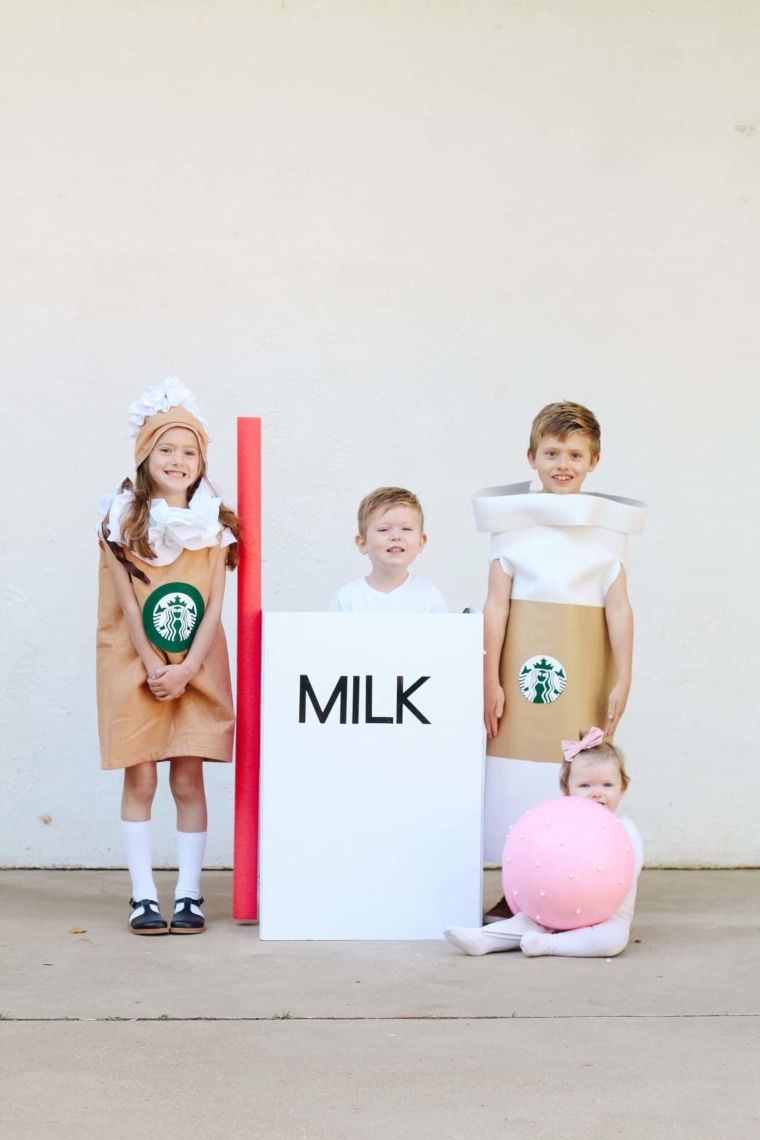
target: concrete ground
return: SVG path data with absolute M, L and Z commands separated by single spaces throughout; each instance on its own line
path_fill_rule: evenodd
M 0 871 L 0 1124 L 3 1140 L 94 1138 L 265 1137 L 269 1140 L 545 1140 L 611 1140 L 618 1137 L 677 1140 L 756 1140 L 760 1126 L 760 871 L 643 872 L 631 945 L 613 959 L 528 959 L 518 952 L 470 959 L 442 942 L 259 942 L 257 927 L 231 920 L 231 874 L 207 872 L 203 881 L 209 930 L 199 937 L 136 938 L 126 930 L 128 883 L 125 872 Z M 173 875 L 157 876 L 163 900 L 171 900 Z M 498 873 L 487 873 L 486 903 L 498 893 Z

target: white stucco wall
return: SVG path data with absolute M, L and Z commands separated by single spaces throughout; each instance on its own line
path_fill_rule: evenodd
M 525 450 L 531 417 L 549 399 L 574 398 L 594 408 L 603 425 L 603 461 L 587 486 L 650 501 L 650 528 L 633 546 L 630 578 L 637 619 L 635 685 L 620 734 L 634 778 L 628 809 L 644 833 L 650 865 L 757 864 L 757 658 L 758 188 L 757 74 L 760 11 L 742 0 L 656 0 L 645 6 L 620 0 L 302 0 L 69 0 L 6 5 L 0 49 L 5 176 L 0 186 L 2 409 L 6 497 L 2 528 L 2 805 L 0 864 L 121 866 L 118 826 L 119 773 L 100 773 L 95 724 L 93 650 L 96 589 L 95 500 L 132 468 L 125 408 L 146 385 L 179 374 L 213 413 L 212 473 L 228 499 L 235 501 L 235 416 L 262 415 L 265 453 L 265 606 L 281 610 L 322 609 L 337 584 L 362 571 L 353 543 L 355 504 L 372 486 L 392 481 L 415 488 L 425 504 L 430 541 L 418 568 L 439 583 L 454 608 L 483 604 L 488 540 L 473 529 L 469 497 L 476 487 L 528 477 Z M 233 772 L 216 768 L 208 773 L 212 814 L 209 865 L 230 865 Z M 174 863 L 170 799 L 164 783 L 157 801 L 157 862 Z M 234 647 L 234 588 L 225 622 Z

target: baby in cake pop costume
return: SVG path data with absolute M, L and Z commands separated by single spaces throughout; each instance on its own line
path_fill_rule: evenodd
M 630 838 L 634 861 L 633 882 L 624 900 L 612 916 L 596 925 L 564 931 L 555 931 L 540 924 L 523 913 L 476 928 L 449 927 L 444 930 L 444 937 L 463 953 L 474 956 L 519 949 L 529 957 L 549 955 L 580 957 L 610 957 L 621 953 L 628 945 L 636 898 L 637 881 L 643 862 L 643 848 L 640 835 L 632 821 L 623 816 L 617 816 Z M 615 814 L 629 782 L 621 752 L 606 740 L 601 729 L 593 727 L 580 742 L 562 741 L 565 758 L 560 769 L 560 788 L 564 795 L 589 798 Z

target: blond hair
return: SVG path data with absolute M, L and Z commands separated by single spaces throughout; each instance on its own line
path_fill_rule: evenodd
M 613 761 L 620 771 L 622 791 L 625 792 L 630 783 L 630 778 L 626 772 L 623 754 L 618 748 L 609 742 L 605 741 L 591 749 L 585 749 L 576 755 L 572 761 L 562 761 L 559 782 L 560 788 L 564 795 L 569 795 L 569 777 L 571 768 L 580 766 L 584 768 L 608 761 Z
M 601 439 L 600 425 L 592 411 L 577 403 L 563 401 L 546 405 L 533 420 L 530 436 L 529 453 L 535 456 L 543 436 L 553 436 L 563 442 L 570 435 L 577 432 L 588 438 L 592 458 L 599 454 Z
M 366 538 L 367 528 L 370 516 L 377 511 L 387 511 L 393 507 L 400 506 L 408 507 L 416 511 L 419 516 L 421 530 L 424 529 L 424 517 L 420 501 L 414 493 L 404 488 L 391 486 L 378 488 L 364 497 L 359 506 L 357 520 L 359 534 L 362 539 Z

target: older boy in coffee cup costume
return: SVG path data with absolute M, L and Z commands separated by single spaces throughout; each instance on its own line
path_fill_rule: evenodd
M 529 482 L 485 489 L 472 496 L 477 528 L 491 534 L 488 595 L 484 610 L 484 716 L 488 737 L 486 774 L 484 858 L 499 862 L 509 827 L 529 806 L 556 795 L 561 739 L 579 739 L 593 724 L 603 725 L 607 739 L 612 737 L 626 706 L 631 680 L 633 621 L 624 568 L 628 535 L 642 531 L 647 507 L 638 501 L 582 492 L 583 482 L 600 460 L 600 427 L 593 413 L 579 404 L 564 401 L 548 405 L 534 418 L 527 457 L 542 486 L 542 493 L 531 492 Z

